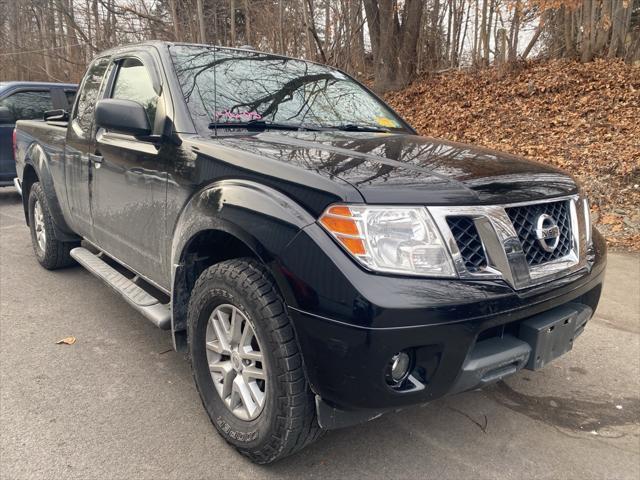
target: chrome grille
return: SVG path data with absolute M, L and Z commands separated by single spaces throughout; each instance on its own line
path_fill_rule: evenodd
M 472 218 L 461 216 L 451 216 L 447 218 L 447 222 L 456 241 L 466 268 L 470 272 L 477 272 L 483 270 L 487 265 L 487 261 L 486 256 L 479 233 Z
M 518 291 L 569 274 L 585 267 L 587 260 L 585 253 L 588 241 L 585 232 L 585 202 L 576 194 L 567 197 L 540 202 L 502 205 L 440 206 L 427 207 L 450 251 L 458 276 L 465 279 L 502 279 Z M 537 244 L 536 226 L 541 213 L 551 216 L 558 227 L 558 244 L 553 252 L 548 252 Z
M 572 246 L 572 237 L 569 201 L 561 201 L 505 208 L 505 210 L 511 221 L 520 241 L 528 263 L 531 267 L 564 257 L 570 253 Z M 550 252 L 543 249 L 536 236 L 536 224 L 538 217 L 543 214 L 550 215 L 555 221 L 559 229 L 559 242 L 556 248 Z

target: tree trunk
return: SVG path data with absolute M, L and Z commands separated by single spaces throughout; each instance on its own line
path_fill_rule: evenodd
M 398 12 L 398 3 L 394 0 L 364 0 L 364 4 L 371 40 L 374 59 L 374 89 L 380 93 L 404 85 L 412 79 L 416 71 L 417 46 L 422 22 L 423 0 L 405 0 L 401 19 Z
M 312 0 L 306 0 L 307 4 L 309 8 L 310 16 L 309 14 L 310 19 L 309 21 L 310 23 L 306 26 L 310 29 L 310 33 L 315 41 L 316 47 L 320 55 L 320 59 L 323 63 L 327 63 L 327 58 L 323 46 L 316 29 L 314 18 L 314 14 L 315 10 L 313 5 Z
M 592 2 L 595 0 L 583 0 L 582 9 L 582 41 L 580 47 L 580 58 L 583 63 L 592 60 L 593 56 L 592 33 L 593 24 L 592 23 L 593 19 L 592 14 Z
M 506 63 L 507 37 L 506 31 L 503 27 L 497 30 L 497 38 L 496 49 L 495 60 L 498 65 L 503 65 Z
M 47 80 L 53 79 L 51 70 L 50 59 L 47 50 L 43 31 L 44 27 L 44 16 L 41 9 L 38 9 L 36 18 L 35 16 L 36 26 L 38 31 L 39 45 L 41 49 L 42 59 Z
M 384 92 L 394 87 L 396 77 L 395 73 L 397 65 L 397 37 L 395 34 L 395 25 L 396 19 L 395 6 L 395 2 L 391 0 L 379 0 L 378 3 L 380 31 L 379 36 L 379 51 L 375 61 L 374 70 L 375 79 L 374 86 L 378 92 Z
M 517 57 L 517 52 L 520 28 L 521 17 L 521 13 L 522 5 L 520 0 L 517 0 L 514 9 L 514 13 L 513 18 L 511 24 L 509 36 L 509 47 L 508 58 L 509 62 L 514 62 Z
M 487 67 L 490 63 L 490 40 L 492 36 L 491 34 L 494 15 L 495 5 L 494 0 L 489 0 L 489 14 L 488 18 L 486 35 L 485 52 L 485 64 Z
M 395 87 L 399 87 L 407 85 L 413 78 L 416 72 L 416 67 L 417 47 L 420 34 L 420 29 L 424 4 L 422 0 L 405 0 L 403 20 L 400 33 L 401 39 L 399 50 L 399 77 Z
M 633 50 L 635 48 L 637 48 L 637 42 L 635 47 L 632 42 L 628 42 L 626 40 L 631 27 L 631 23 L 632 15 L 634 8 L 637 10 L 637 1 L 639 0 L 635 0 L 636 2 L 635 4 L 631 3 L 627 3 L 624 9 L 624 13 L 622 30 L 620 33 L 620 43 L 625 46 L 625 50 L 622 55 L 626 58 L 635 56 Z M 636 37 L 640 36 L 640 26 L 636 26 Z M 627 47 L 627 43 L 629 44 Z
M 313 12 L 311 9 L 311 14 L 309 14 L 308 9 L 309 7 L 312 9 L 312 6 L 310 7 L 308 1 L 304 0 L 302 4 L 303 20 L 305 27 L 305 54 L 307 58 L 315 59 L 317 58 L 313 47 L 312 40 L 312 28 L 310 22 L 310 16 L 313 17 Z
M 611 8 L 611 4 L 612 0 L 601 0 L 601 8 L 595 36 L 595 47 L 594 47 L 596 55 L 602 55 L 604 52 L 606 44 L 610 37 L 611 31 L 611 17 L 612 13 Z
M 461 37 L 457 43 L 457 50 L 455 58 L 455 63 L 451 66 L 458 67 L 460 62 L 460 58 L 462 54 L 467 34 L 470 16 L 471 2 L 468 2 L 467 7 L 465 18 L 465 24 L 463 32 Z
M 230 0 L 229 4 L 230 24 L 230 30 L 231 46 L 236 47 L 236 7 L 235 0 Z
M 488 3 L 491 0 L 483 0 L 482 11 L 481 24 L 480 43 L 482 52 L 481 63 L 484 67 L 488 65 L 489 58 L 489 37 L 487 25 Z
M 245 22 L 245 40 L 246 44 L 251 45 L 251 14 L 249 6 L 249 0 L 244 0 Z
M 612 0 L 613 4 L 612 19 L 611 37 L 608 50 L 608 57 L 612 58 L 616 56 L 618 50 L 620 31 L 622 30 L 623 18 L 622 0 Z
M 435 70 L 437 68 L 439 60 L 440 52 L 439 44 L 440 34 L 438 27 L 440 11 L 440 0 L 434 0 L 431 13 L 429 43 L 431 48 L 430 57 L 430 66 L 431 70 Z M 450 38 L 451 28 L 452 16 L 448 15 L 449 28 L 447 29 L 448 35 L 447 45 L 446 46 L 448 52 L 451 45 L 451 36 Z M 456 0 L 450 0 L 454 2 Z
M 22 40 L 20 18 L 20 6 L 15 2 L 10 2 L 12 9 L 13 18 L 12 21 L 14 28 L 13 44 L 17 46 L 22 45 Z M 19 51 L 15 56 L 15 62 L 14 64 L 16 73 L 14 77 L 18 80 L 27 80 L 24 70 L 22 55 Z
M 325 0 L 325 20 L 324 43 L 324 50 L 328 52 L 330 48 L 331 44 L 331 5 L 329 0 Z
M 378 7 L 378 2 L 375 0 L 363 0 L 363 3 L 368 26 L 369 34 L 372 47 L 372 52 L 374 59 L 374 64 L 377 63 L 377 56 L 380 51 L 380 15 Z
M 573 59 L 576 55 L 575 45 L 574 28 L 574 13 L 567 8 L 567 6 L 562 6 L 563 18 L 563 23 L 564 45 L 565 56 Z
M 79 49 L 79 39 L 76 33 L 80 33 L 83 37 L 84 34 L 78 27 L 75 21 L 75 13 L 73 4 L 73 0 L 68 0 L 67 7 L 67 20 L 68 18 L 67 27 L 67 51 L 66 55 L 70 62 L 74 70 L 78 70 L 76 66 L 81 60 L 78 55 Z M 84 40 L 88 40 L 85 35 Z
M 199 29 L 199 39 L 201 43 L 206 43 L 206 31 L 205 26 L 204 11 L 203 0 L 197 0 L 197 13 Z
M 284 7 L 283 0 L 279 0 L 278 5 L 278 13 L 279 35 L 279 48 L 281 55 L 286 53 L 285 47 L 284 32 Z
M 92 0 L 91 11 L 93 17 L 94 31 L 94 45 L 97 50 L 103 50 L 103 40 L 101 37 L 102 27 L 100 23 L 98 7 L 98 0 Z
M 546 12 L 543 13 L 540 19 L 540 22 L 533 36 L 523 52 L 522 59 L 525 60 L 537 42 L 544 28 L 546 21 Z
M 180 28 L 179 20 L 177 10 L 177 0 L 168 0 L 170 14 L 171 16 L 173 28 L 174 38 L 175 41 L 181 41 L 182 39 Z
M 474 66 L 477 66 L 479 62 L 479 28 L 479 0 L 474 0 L 475 8 L 474 31 L 474 36 L 472 54 L 472 62 Z
M 349 0 L 352 2 L 351 7 L 352 17 L 351 21 L 352 25 L 352 34 L 350 42 L 352 45 L 352 49 L 353 63 L 356 73 L 361 73 L 364 71 L 365 63 L 364 30 L 362 7 L 362 0 Z

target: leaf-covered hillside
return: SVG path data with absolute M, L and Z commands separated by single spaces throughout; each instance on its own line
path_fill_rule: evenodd
M 424 78 L 403 90 L 388 94 L 386 98 L 421 134 L 490 147 L 561 167 L 576 176 L 590 195 L 594 218 L 612 247 L 640 250 L 640 65 L 631 66 L 620 61 L 597 61 L 583 64 L 569 61 L 555 61 L 544 63 L 531 63 L 509 70 L 489 69 L 476 72 L 454 71 Z

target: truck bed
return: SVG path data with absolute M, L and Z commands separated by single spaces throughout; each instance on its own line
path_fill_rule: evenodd
M 18 153 L 16 156 L 16 164 L 19 180 L 23 181 L 22 175 L 23 173 L 26 159 L 30 153 L 31 147 L 35 142 L 45 149 L 48 155 L 57 154 L 63 154 L 64 150 L 68 121 L 20 120 L 19 120 L 16 124 L 16 137 Z

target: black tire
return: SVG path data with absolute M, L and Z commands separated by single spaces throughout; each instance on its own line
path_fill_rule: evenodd
M 314 398 L 303 370 L 302 360 L 292 326 L 274 283 L 262 265 L 255 260 L 242 258 L 225 261 L 210 267 L 204 271 L 198 279 L 192 293 L 188 313 L 188 337 L 189 353 L 195 382 L 205 408 L 213 424 L 223 438 L 255 463 L 267 464 L 294 453 L 319 437 L 322 431 L 317 422 Z M 267 368 L 268 389 L 264 405 L 259 415 L 254 420 L 242 420 L 235 416 L 227 407 L 215 387 L 209 369 L 205 344 L 206 327 L 211 314 L 219 305 L 230 304 L 240 309 L 250 322 L 258 341 L 263 348 L 264 361 Z
M 31 235 L 32 246 L 38 262 L 46 269 L 53 270 L 73 265 L 74 261 L 70 255 L 70 250 L 79 244 L 76 242 L 64 242 L 57 239 L 53 224 L 53 220 L 51 216 L 44 192 L 40 183 L 37 182 L 32 185 L 29 193 L 28 204 L 29 223 Z M 40 228 L 43 228 L 46 235 L 44 250 L 39 244 L 37 239 L 36 222 L 34 211 L 37 202 L 40 206 L 42 217 L 42 224 Z

